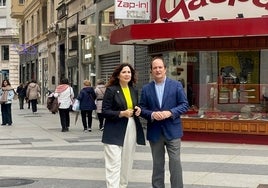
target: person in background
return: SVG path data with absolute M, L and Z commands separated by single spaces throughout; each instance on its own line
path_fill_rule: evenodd
M 28 105 L 28 109 L 30 109 L 30 105 L 31 105 L 29 100 L 27 96 L 27 90 L 29 83 L 27 80 L 25 84 L 25 88 L 26 94 L 25 101 Z
M 189 106 L 188 101 L 181 82 L 167 78 L 166 75 L 166 65 L 162 57 L 154 57 L 151 62 L 151 73 L 154 80 L 151 82 L 143 86 L 140 99 L 141 116 L 147 120 L 147 138 L 150 144 L 153 162 L 152 185 L 153 188 L 164 188 L 165 186 L 164 182 L 165 176 L 165 151 L 167 151 L 169 158 L 169 167 L 171 188 L 183 188 L 183 182 L 182 169 L 180 157 L 181 139 L 183 135 L 183 130 L 180 115 L 181 115 L 188 111 Z
M 139 117 L 141 111 L 138 106 L 138 93 L 134 86 L 136 82 L 136 75 L 135 71 L 131 65 L 127 63 L 123 63 L 116 67 L 107 85 L 103 100 L 102 108 L 102 112 L 105 119 L 102 141 L 104 144 L 104 156 L 105 162 L 106 182 L 107 188 L 127 188 L 129 177 L 132 169 L 133 161 L 133 157 L 135 152 L 136 144 L 145 145 L 145 139 L 143 129 Z
M 102 112 L 102 104 L 104 95 L 106 88 L 104 84 L 105 84 L 103 80 L 102 79 L 98 79 L 100 80 L 97 80 L 97 84 L 95 89 L 96 97 L 96 102 L 97 110 L 96 108 L 97 115 L 99 122 L 99 130 L 103 132 L 104 126 L 103 127 L 104 119 Z
M 73 88 L 69 85 L 69 81 L 67 78 L 63 78 L 60 83 L 56 88 L 54 95 L 58 100 L 59 108 L 59 113 L 62 130 L 60 131 L 64 132 L 68 132 L 69 131 L 70 123 L 70 111 L 69 109 L 72 104 L 72 103 L 74 96 Z
M 0 98 L 2 102 L 1 101 L 1 106 L 2 124 L 0 125 L 5 126 L 7 123 L 10 127 L 11 126 L 13 122 L 12 121 L 12 117 L 11 106 L 13 98 L 15 94 L 14 88 L 12 88 L 10 83 L 8 79 L 7 81 L 6 79 L 2 81 L 2 86 L 0 90 Z
M 26 93 L 26 95 L 31 104 L 33 114 L 36 114 L 37 112 L 37 107 L 38 99 L 40 92 L 40 88 L 36 81 L 37 80 L 32 80 L 28 85 Z
M 84 80 L 83 85 L 84 83 L 84 88 L 80 91 L 78 96 L 77 98 L 80 102 L 80 106 L 82 122 L 84 128 L 84 132 L 91 132 L 92 130 L 92 111 L 96 109 L 95 98 L 96 100 L 96 95 L 94 91 L 93 87 L 91 87 L 91 82 L 88 80 Z
M 24 109 L 24 102 L 26 95 L 26 91 L 25 87 L 23 83 L 19 83 L 21 84 L 17 87 L 16 92 L 18 93 L 19 105 L 20 109 Z

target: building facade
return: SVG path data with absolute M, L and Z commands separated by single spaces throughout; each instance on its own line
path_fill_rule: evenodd
M 101 78 L 107 81 L 116 65 L 122 62 L 128 62 L 134 65 L 134 51 L 135 47 L 129 46 L 125 46 L 111 45 L 109 40 L 110 32 L 118 27 L 114 18 L 114 0 L 97 1 L 93 0 L 39 0 L 41 1 L 26 0 L 21 3 L 17 0 L 12 0 L 12 17 L 19 20 L 20 32 L 20 45 L 28 52 L 20 55 L 20 69 L 22 73 L 20 80 L 24 82 L 34 79 L 38 80 L 42 89 L 43 100 L 47 90 L 53 90 L 63 77 L 68 77 L 76 95 L 83 86 L 83 79 L 89 79 L 94 86 L 97 78 Z M 125 20 L 119 24 L 126 25 L 134 22 Z
M 22 48 L 18 49 L 20 56 L 20 65 L 19 69 L 21 74 L 20 75 L 20 82 L 26 83 L 32 80 L 36 80 L 41 87 L 42 101 L 44 101 L 44 94 L 46 91 L 46 82 L 44 73 L 44 69 L 46 68 L 48 57 L 47 40 L 46 33 L 47 35 L 48 26 L 47 19 L 48 21 L 47 1 L 43 0 L 38 1 L 32 0 L 12 0 L 11 13 L 11 17 L 17 19 L 19 23 L 20 32 L 19 39 L 20 39 L 19 43 Z
M 212 1 L 176 1 L 158 0 L 151 3 L 151 23 L 139 24 L 133 24 L 113 31 L 111 35 L 111 43 L 119 45 L 144 45 L 148 46 L 148 55 L 152 56 L 161 55 L 167 63 L 168 76 L 183 83 L 191 108 L 188 113 L 183 116 L 184 128 L 187 131 L 222 132 L 246 134 L 268 134 L 268 125 L 267 121 L 268 117 L 268 82 L 267 78 L 268 68 L 268 22 L 267 11 L 268 3 L 261 1 Z
M 11 11 L 11 2 L 9 1 L 4 0 L 0 0 L 0 82 L 2 83 L 3 78 L 4 79 L 9 79 L 12 86 L 16 88 L 19 84 L 19 54 L 17 49 L 20 48 L 19 43 L 19 34 L 18 25 L 16 20 L 11 18 L 10 15 Z

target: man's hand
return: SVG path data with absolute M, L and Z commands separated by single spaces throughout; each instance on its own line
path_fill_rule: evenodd
M 152 115 L 153 119 L 157 120 L 158 121 L 166 119 L 172 116 L 172 113 L 169 111 L 156 111 L 158 112 L 153 112 Z

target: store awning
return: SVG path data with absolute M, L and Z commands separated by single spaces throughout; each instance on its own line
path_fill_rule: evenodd
M 198 21 L 176 22 L 157 23 L 135 24 L 131 25 L 112 31 L 110 38 L 110 43 L 120 45 L 149 45 L 161 42 L 170 40 L 183 39 L 206 38 L 216 38 L 235 37 L 258 36 L 268 36 L 268 16 L 264 16 L 259 18 L 242 18 L 223 20 L 202 20 Z

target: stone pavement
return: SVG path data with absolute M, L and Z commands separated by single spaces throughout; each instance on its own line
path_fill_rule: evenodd
M 77 124 L 74 123 L 75 113 L 71 113 L 71 123 L 70 132 L 61 132 L 58 114 L 51 114 L 43 105 L 38 105 L 38 113 L 33 115 L 30 109 L 18 110 L 17 100 L 12 104 L 13 122 L 13 126 L 0 126 L 0 187 L 37 188 L 105 188 L 105 181 L 103 151 L 103 147 L 101 141 L 102 132 L 98 130 L 97 120 L 93 119 L 93 132 L 84 133 L 81 122 L 81 118 L 79 117 Z M 262 145 L 230 144 L 182 141 L 182 163 L 183 167 L 185 188 L 255 188 L 262 184 L 264 188 L 268 183 L 268 146 Z M 145 146 L 138 146 L 134 161 L 133 174 L 128 187 L 131 188 L 150 188 L 151 171 L 152 167 L 149 143 Z M 166 180 L 167 184 L 166 188 L 170 188 L 169 181 L 169 173 L 166 169 Z M 168 169 L 168 163 L 165 168 Z

